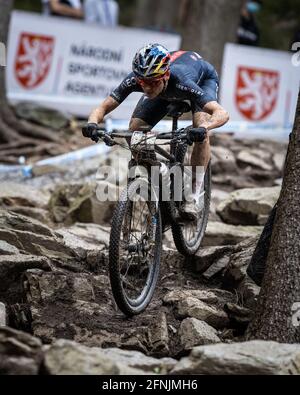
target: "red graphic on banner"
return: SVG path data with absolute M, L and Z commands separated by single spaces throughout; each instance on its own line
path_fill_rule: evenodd
M 276 71 L 255 68 L 243 67 L 239 67 L 238 70 L 237 86 L 236 91 L 236 104 L 239 110 L 248 120 L 259 121 L 264 119 L 274 111 L 278 98 L 280 77 L 280 73 Z
M 15 74 L 17 79 L 24 88 L 31 89 L 39 85 L 47 76 L 50 69 L 54 47 L 54 38 L 49 36 L 40 35 L 29 33 L 21 33 L 15 61 Z

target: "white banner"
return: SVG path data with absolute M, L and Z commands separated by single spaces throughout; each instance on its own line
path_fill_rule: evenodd
M 300 84 L 300 68 L 292 64 L 292 53 L 261 48 L 256 48 L 231 44 L 227 44 L 225 50 L 223 64 L 221 84 L 221 104 L 229 111 L 232 121 L 246 121 L 251 123 L 255 123 L 259 126 L 267 125 L 282 126 L 288 127 L 293 123 Z
M 7 68 L 7 81 L 8 97 L 12 102 L 23 101 L 32 101 L 41 105 L 69 112 L 79 116 L 85 116 L 123 80 L 131 70 L 132 59 L 136 51 L 147 43 L 158 42 L 165 46 L 171 51 L 179 49 L 181 38 L 177 35 L 145 30 L 121 27 L 115 28 L 103 28 L 96 25 L 88 25 L 83 22 L 65 18 L 49 17 L 32 13 L 14 11 L 12 15 L 9 33 Z M 112 113 L 112 117 L 125 119 L 129 118 L 141 94 L 136 93 L 131 95 L 116 111 Z

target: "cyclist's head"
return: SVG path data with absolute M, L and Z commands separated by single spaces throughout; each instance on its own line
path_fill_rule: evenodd
M 135 56 L 133 60 L 133 71 L 137 78 L 145 81 L 159 79 L 166 76 L 170 68 L 170 59 L 171 59 L 169 51 L 166 48 L 159 44 L 149 44 L 138 51 Z
M 171 59 L 169 51 L 160 44 L 149 44 L 137 52 L 133 61 L 133 71 L 137 78 L 145 94 L 150 98 L 155 98 L 166 88 L 167 82 L 170 76 L 170 59 Z

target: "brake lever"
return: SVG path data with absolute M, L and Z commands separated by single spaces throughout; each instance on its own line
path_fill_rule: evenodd
M 103 142 L 108 146 L 111 147 L 117 144 L 113 139 L 112 137 L 107 134 L 103 134 L 105 135 L 102 138 Z

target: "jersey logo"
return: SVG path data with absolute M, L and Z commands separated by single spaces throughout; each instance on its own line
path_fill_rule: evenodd
M 15 75 L 20 84 L 25 88 L 30 89 L 34 88 L 43 82 L 46 78 L 49 72 L 52 61 L 54 46 L 54 37 L 47 36 L 28 33 L 21 33 L 15 61 Z
M 195 61 L 201 60 L 202 58 L 198 53 L 194 52 L 190 55 L 190 59 L 191 58 Z
M 276 71 L 255 68 L 243 67 L 238 67 L 238 74 L 235 100 L 238 109 L 245 118 L 252 121 L 259 121 L 264 119 L 272 113 L 276 106 L 278 98 L 280 78 L 280 73 Z
M 187 52 L 185 51 L 178 51 L 172 54 L 170 59 L 171 63 L 172 63 L 184 54 Z

